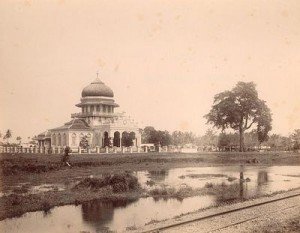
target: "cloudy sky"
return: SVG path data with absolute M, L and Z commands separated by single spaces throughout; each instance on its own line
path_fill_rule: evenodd
M 70 119 L 70 114 L 80 110 L 74 105 L 79 102 L 82 89 L 97 77 L 95 73 L 99 70 L 101 80 L 113 89 L 116 102 L 120 104 L 119 111 L 125 111 L 139 122 L 141 126 L 152 125 L 159 129 L 192 131 L 202 135 L 208 127 L 203 117 L 210 109 L 214 95 L 219 92 L 231 88 L 239 81 L 255 81 L 261 99 L 266 100 L 273 113 L 273 132 L 286 135 L 294 129 L 300 127 L 300 1 L 296 0 L 269 1 L 215 0 L 206 1 L 176 0 L 143 1 L 137 0 L 107 1 L 86 1 L 64 0 L 31 1 L 1 0 L 0 5 L 0 104 L 1 113 L 0 129 L 2 133 L 8 128 L 12 129 L 14 136 L 32 136 L 50 128 L 59 126 Z

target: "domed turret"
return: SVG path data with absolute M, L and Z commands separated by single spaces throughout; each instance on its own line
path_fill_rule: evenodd
M 82 97 L 114 97 L 114 95 L 113 91 L 100 80 L 101 79 L 96 78 L 91 84 L 85 87 L 82 91 Z
M 113 109 L 120 106 L 113 100 L 114 94 L 112 89 L 107 86 L 97 77 L 91 84 L 85 87 L 82 91 L 81 95 L 82 97 L 80 103 L 76 104 L 76 106 L 81 108 L 81 113 L 76 113 L 71 115 L 72 118 L 78 118 L 82 119 L 86 122 L 91 126 L 98 126 L 102 124 L 108 120 L 113 120 L 116 116 Z

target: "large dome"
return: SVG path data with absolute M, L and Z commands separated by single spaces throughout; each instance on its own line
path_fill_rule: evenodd
M 112 90 L 107 86 L 99 79 L 97 77 L 97 79 L 93 81 L 90 85 L 86 86 L 82 91 L 82 97 L 91 97 L 95 96 L 100 97 L 100 96 L 107 97 L 114 97 L 114 94 Z

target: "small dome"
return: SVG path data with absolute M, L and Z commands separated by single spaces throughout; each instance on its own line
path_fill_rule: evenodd
M 114 94 L 112 90 L 107 86 L 99 79 L 97 77 L 97 79 L 93 81 L 90 85 L 86 86 L 82 91 L 82 97 L 87 97 L 92 96 L 90 97 L 97 96 L 110 97 L 114 97 Z

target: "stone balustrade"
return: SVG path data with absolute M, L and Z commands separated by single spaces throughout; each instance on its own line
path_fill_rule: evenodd
M 146 147 L 139 147 L 135 146 L 127 147 L 118 147 L 108 148 L 110 147 L 101 148 L 97 146 L 93 148 L 84 149 L 79 147 L 75 148 L 72 148 L 72 153 L 75 154 L 100 154 L 107 153 L 105 154 L 114 153 L 148 153 L 150 148 Z M 54 146 L 50 147 L 23 147 L 19 146 L 15 147 L 9 146 L 0 146 L 0 153 L 24 153 L 31 154 L 29 153 L 40 154 L 63 154 L 64 152 L 65 147 Z M 163 147 L 158 147 L 156 152 L 175 152 L 178 150 L 171 149 L 173 148 Z

